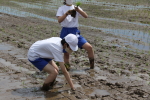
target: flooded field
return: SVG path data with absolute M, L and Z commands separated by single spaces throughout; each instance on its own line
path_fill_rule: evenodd
M 35 41 L 59 35 L 61 28 L 57 21 L 56 14 L 58 7 L 63 4 L 63 0 L 1 0 L 0 3 L 0 100 L 78 100 L 76 99 L 85 100 L 150 100 L 150 30 L 150 1 L 148 0 L 109 0 L 74 0 L 82 2 L 81 8 L 86 11 L 89 17 L 87 19 L 79 18 L 79 28 L 82 34 L 94 48 L 95 54 L 95 70 L 89 70 L 89 65 L 86 51 L 80 49 L 71 55 L 71 68 L 70 72 L 76 91 L 70 91 L 70 87 L 65 80 L 61 70 L 56 80 L 57 82 L 53 89 L 46 92 L 41 91 L 40 88 L 42 85 L 47 74 L 44 72 L 39 72 L 27 59 L 27 52 L 29 48 Z

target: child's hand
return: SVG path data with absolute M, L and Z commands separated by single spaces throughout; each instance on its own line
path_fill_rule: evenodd
M 75 89 L 73 88 L 70 89 L 73 91 L 75 91 Z
M 74 10 L 68 10 L 67 14 L 70 15 L 75 18 L 76 14 L 76 10 L 72 9 Z
M 79 6 L 74 6 L 74 7 L 77 12 L 79 8 L 77 7 Z

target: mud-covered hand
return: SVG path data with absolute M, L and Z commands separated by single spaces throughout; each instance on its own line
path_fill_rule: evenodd
M 76 89 L 75 88 L 71 88 L 71 91 L 75 91 Z
M 78 6 L 74 6 L 75 10 L 78 11 L 79 10 Z
M 76 10 L 74 9 L 72 10 L 70 10 L 66 13 L 68 14 L 75 18 L 76 16 Z
M 70 64 L 68 63 L 66 64 L 64 64 L 68 72 L 70 69 Z

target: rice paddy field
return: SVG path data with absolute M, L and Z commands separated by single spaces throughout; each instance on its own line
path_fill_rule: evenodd
M 89 64 L 87 54 L 85 50 L 81 49 L 71 54 L 71 68 L 69 72 L 76 90 L 77 91 L 71 91 L 61 71 L 59 73 L 56 80 L 57 82 L 53 89 L 45 92 L 40 89 L 47 75 L 45 72 L 37 70 L 27 59 L 27 53 L 30 46 L 36 41 L 56 36 L 59 37 L 61 27 L 57 20 L 56 15 L 58 8 L 63 4 L 63 0 L 0 0 L 0 100 L 79 100 L 77 99 L 84 100 L 150 100 L 150 0 L 74 0 L 74 4 L 79 1 L 81 2 L 80 7 L 88 14 L 88 18 L 79 17 L 79 28 L 82 34 L 93 47 L 95 55 L 95 69 L 89 69 Z

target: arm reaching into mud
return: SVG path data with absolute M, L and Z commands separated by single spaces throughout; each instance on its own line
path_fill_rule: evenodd
M 73 85 L 73 83 L 70 77 L 70 75 L 66 69 L 64 63 L 65 62 L 59 62 L 59 64 L 64 75 L 70 86 L 72 90 L 76 90 L 75 89 Z

